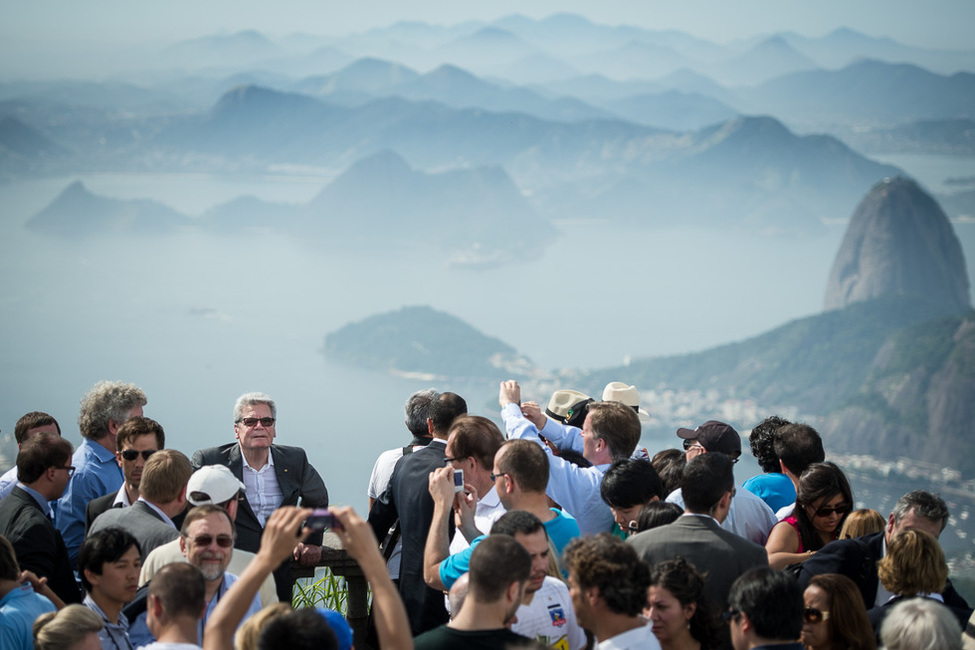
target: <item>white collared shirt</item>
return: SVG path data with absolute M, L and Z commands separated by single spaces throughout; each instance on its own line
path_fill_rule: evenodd
M 144 503 L 154 511 L 161 517 L 164 522 L 173 528 L 176 529 L 174 522 L 169 518 L 169 516 L 158 507 L 152 503 L 140 496 L 136 501 Z
M 259 469 L 255 469 L 248 464 L 245 456 L 241 452 L 242 464 L 242 475 L 247 500 L 262 528 L 266 525 L 267 518 L 280 506 L 283 496 L 274 469 L 273 453 L 268 449 L 268 462 Z
M 639 626 L 598 643 L 596 647 L 599 650 L 660 650 L 661 646 L 655 635 L 652 632 L 650 623 L 646 623 L 645 625 Z

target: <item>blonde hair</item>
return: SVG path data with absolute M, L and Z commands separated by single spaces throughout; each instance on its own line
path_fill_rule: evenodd
M 292 611 L 290 603 L 279 603 L 265 607 L 245 621 L 236 633 L 234 642 L 235 650 L 257 650 L 259 636 L 266 624 Z
M 193 472 L 193 468 L 189 459 L 182 453 L 174 449 L 164 449 L 156 452 L 146 461 L 140 486 L 140 493 L 146 500 L 157 504 L 170 502 L 175 500 L 186 485 Z
M 906 530 L 896 535 L 888 546 L 886 555 L 878 564 L 878 577 L 883 587 L 894 595 L 905 596 L 914 596 L 919 594 L 940 593 L 944 590 L 948 575 L 948 569 L 943 551 L 935 538 L 926 532 L 915 530 Z
M 57 612 L 51 612 L 43 614 L 34 622 L 33 627 L 34 646 L 36 650 L 69 650 L 91 633 L 97 634 L 104 626 L 101 619 L 95 612 L 80 604 L 72 604 Z
M 843 524 L 838 539 L 848 539 L 884 531 L 886 525 L 886 521 L 878 511 L 868 508 L 864 508 L 853 511 L 849 514 Z

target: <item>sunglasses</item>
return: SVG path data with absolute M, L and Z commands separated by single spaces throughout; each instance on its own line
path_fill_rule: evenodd
M 682 444 L 685 451 L 690 449 L 696 446 L 704 447 L 695 439 L 684 439 Z
M 148 460 L 150 456 L 158 450 L 147 450 L 139 451 L 131 449 L 120 451 L 120 453 L 123 459 L 130 462 L 136 460 L 141 453 L 143 460 Z
M 835 513 L 841 515 L 848 514 L 852 509 L 850 504 L 838 504 L 840 505 L 829 507 L 823 507 L 816 510 L 814 514 L 817 517 L 828 517 Z
M 203 547 L 208 547 L 214 542 L 214 536 L 205 534 L 191 538 L 187 538 L 192 542 L 194 546 Z M 226 535 L 216 535 L 216 541 L 219 547 L 224 548 L 230 548 L 234 542 L 233 537 Z
M 829 611 L 822 611 L 816 608 L 810 607 L 806 607 L 804 611 L 804 621 L 811 624 L 817 624 L 829 619 Z
M 256 418 L 251 417 L 247 418 L 243 418 L 237 421 L 239 423 L 243 423 L 245 427 L 251 428 L 256 426 L 259 421 L 263 427 L 267 428 L 273 426 L 275 422 L 275 418 L 270 417 Z

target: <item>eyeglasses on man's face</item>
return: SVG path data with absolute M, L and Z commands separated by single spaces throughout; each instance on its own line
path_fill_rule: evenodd
M 74 466 L 55 466 L 55 469 L 65 470 L 69 478 L 75 473 L 76 469 Z
M 229 535 L 217 535 L 214 539 L 214 536 L 208 534 L 204 534 L 193 537 L 186 537 L 191 541 L 193 545 L 202 548 L 209 547 L 215 540 L 218 546 L 222 548 L 230 548 L 234 542 L 233 537 Z
M 130 462 L 134 461 L 141 455 L 144 460 L 148 460 L 150 456 L 158 450 L 144 450 L 140 451 L 132 449 L 128 449 L 120 452 L 123 459 Z
M 259 422 L 264 428 L 269 428 L 275 424 L 275 418 L 269 417 L 256 418 L 252 417 L 239 419 L 236 423 L 241 423 L 248 428 L 254 428 Z

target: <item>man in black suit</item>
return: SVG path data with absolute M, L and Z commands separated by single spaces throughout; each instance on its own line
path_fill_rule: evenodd
M 117 492 L 112 492 L 89 502 L 86 511 L 86 536 L 95 519 L 108 509 L 129 507 L 136 502 L 140 494 L 139 489 L 144 468 L 149 457 L 157 451 L 165 448 L 165 435 L 162 426 L 151 418 L 136 416 L 126 421 L 116 432 L 116 459 L 123 472 L 124 482 Z M 174 521 L 178 529 L 182 521 Z
M 887 526 L 884 532 L 851 539 L 834 541 L 809 557 L 802 565 L 799 582 L 804 589 L 813 576 L 826 573 L 844 574 L 856 583 L 868 609 L 883 605 L 892 595 L 879 584 L 877 564 L 886 554 L 887 546 L 896 534 L 905 530 L 921 530 L 938 538 L 947 524 L 949 514 L 947 506 L 940 496 L 921 490 L 916 490 L 908 493 L 899 499 L 889 517 Z M 949 579 L 942 595 L 946 606 L 967 609 L 969 605 L 954 589 Z
M 724 611 L 732 584 L 741 574 L 754 567 L 768 567 L 768 558 L 764 548 L 740 536 L 723 529 L 720 524 L 726 518 L 734 491 L 733 463 L 727 454 L 720 453 L 704 453 L 690 460 L 685 467 L 681 482 L 686 512 L 673 523 L 645 531 L 629 537 L 627 541 L 650 566 L 680 556 L 695 566 L 698 571 L 706 575 L 705 590 L 716 611 Z
M 390 528 L 398 519 L 402 544 L 402 555 L 398 588 L 406 608 L 413 636 L 446 623 L 449 619 L 442 592 L 429 588 L 424 581 L 423 572 L 424 549 L 433 514 L 433 502 L 428 489 L 430 472 L 445 466 L 445 448 L 451 424 L 455 418 L 468 412 L 466 402 L 458 395 L 449 392 L 438 395 L 430 404 L 429 419 L 433 439 L 428 445 L 403 456 L 395 465 L 388 487 L 375 502 L 369 514 L 369 522 L 378 539 L 384 539 Z
M 18 482 L 9 495 L 0 501 L 0 532 L 13 546 L 21 569 L 31 571 L 41 578 L 47 578 L 49 587 L 66 603 L 80 603 L 82 599 L 73 574 L 68 553 L 63 538 L 52 522 L 49 501 L 57 499 L 62 495 L 74 470 L 70 465 L 72 450 L 70 442 L 53 433 L 40 433 L 33 436 L 25 442 L 17 456 Z
M 261 393 L 248 393 L 238 398 L 234 410 L 234 426 L 236 442 L 197 451 L 193 456 L 193 465 L 198 468 L 208 465 L 223 465 L 229 468 L 236 478 L 244 483 L 246 499 L 239 506 L 236 522 L 237 536 L 235 547 L 254 553 L 259 550 L 261 536 L 268 517 L 280 506 L 296 506 L 300 497 L 302 507 L 323 508 L 328 507 L 328 492 L 320 475 L 308 461 L 305 451 L 301 448 L 273 444 L 275 438 L 276 405 L 269 396 Z M 306 565 L 315 565 L 320 561 L 322 533 L 317 533 L 295 547 L 293 558 Z M 292 602 L 293 581 L 290 574 L 290 561 L 285 561 L 274 572 L 279 601 Z

